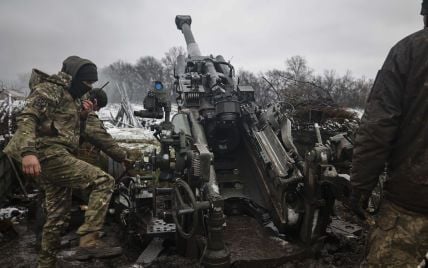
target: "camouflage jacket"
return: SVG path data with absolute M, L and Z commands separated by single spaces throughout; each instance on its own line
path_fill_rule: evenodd
M 18 128 L 13 137 L 3 151 L 20 162 L 23 155 L 33 154 L 41 158 L 47 157 L 51 154 L 55 154 L 55 150 L 66 150 L 73 153 L 77 150 L 79 144 L 80 128 L 80 119 L 79 115 L 80 111 L 81 103 L 79 99 L 74 100 L 67 90 L 71 81 L 71 76 L 60 71 L 57 75 L 46 76 L 32 84 L 30 80 L 32 91 L 26 101 L 25 107 L 17 119 Z
M 97 148 L 101 150 L 109 156 L 116 161 L 121 162 L 126 158 L 126 150 L 120 147 L 117 143 L 112 137 L 106 130 L 102 122 L 94 112 L 90 112 L 88 116 L 85 123 L 85 127 L 81 137 L 84 142 L 80 147 L 83 148 L 90 146 L 88 143 L 92 144 Z
M 428 128 L 427 120 L 428 116 L 428 27 L 403 39 L 392 48 L 376 78 L 375 82 L 367 101 L 367 105 L 356 138 L 354 150 L 351 182 L 354 189 L 367 194 L 373 189 L 377 182 L 379 174 L 384 170 L 385 163 L 388 162 L 388 172 L 390 177 L 385 184 L 385 194 L 386 198 L 399 205 L 410 210 L 423 213 L 428 213 Z

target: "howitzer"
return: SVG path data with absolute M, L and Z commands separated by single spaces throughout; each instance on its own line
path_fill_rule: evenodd
M 263 110 L 255 103 L 253 87 L 238 84 L 233 66 L 221 56 L 203 56 L 192 34 L 190 16 L 176 16 L 176 26 L 184 35 L 187 45 L 188 57 L 178 56 L 175 71 L 178 111 L 169 122 L 169 108 L 164 123 L 153 127 L 155 134 L 161 145 L 160 152 L 153 151 L 137 164 L 150 172 L 159 171 L 158 180 L 175 184 L 169 188 L 156 188 L 150 192 L 154 194 L 153 217 L 173 222 L 177 233 L 189 243 L 202 244 L 203 248 L 199 250 L 202 264 L 207 267 L 227 267 L 237 259 L 232 259 L 223 234 L 227 218 L 244 214 L 255 218 L 264 226 L 269 226 L 274 232 L 296 237 L 308 248 L 323 237 L 332 212 L 335 197 L 346 188 L 346 179 L 339 176 L 331 162 L 336 157 L 335 148 L 329 143 L 323 144 L 320 134 L 317 145 L 303 158 L 299 155 L 291 135 L 291 122 L 280 103 L 269 110 Z M 149 96 L 155 104 L 158 95 Z M 233 248 L 234 241 L 228 241 L 229 248 Z M 196 241 L 198 237 L 203 237 L 202 243 Z M 171 205 L 166 205 L 165 198 L 169 200 Z

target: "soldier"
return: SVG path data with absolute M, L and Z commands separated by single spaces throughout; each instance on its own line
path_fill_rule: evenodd
M 114 185 L 114 179 L 99 168 L 80 160 L 75 157 L 79 145 L 80 127 L 80 110 L 82 105 L 85 110 L 91 107 L 86 103 L 81 103 L 80 97 L 92 89 L 92 85 L 97 79 L 97 68 L 91 61 L 75 56 L 70 56 L 64 61 L 62 70 L 58 74 L 45 77 L 33 85 L 33 90 L 27 99 L 24 109 L 18 119 L 18 129 L 4 151 L 21 163 L 24 174 L 34 177 L 43 189 L 45 193 L 45 202 L 47 214 L 46 222 L 43 227 L 42 243 L 38 263 L 39 267 L 55 267 L 56 257 L 60 243 L 60 234 L 68 221 L 67 217 L 71 204 L 71 188 L 91 190 L 84 222 L 77 231 L 80 236 L 79 247 L 74 256 L 77 259 L 85 259 L 93 257 L 103 257 L 121 254 L 121 247 L 108 247 L 100 241 L 98 233 L 102 229 Z
M 356 137 L 351 178 L 353 190 L 351 197 L 351 207 L 355 213 L 365 219 L 365 212 L 362 208 L 362 204 L 367 198 L 377 183 L 386 163 L 388 163 L 389 178 L 384 185 L 385 196 L 382 202 L 376 223 L 370 231 L 368 241 L 368 253 L 366 259 L 368 266 L 403 267 L 416 267 L 428 250 L 428 125 L 426 121 L 428 114 L 428 30 L 427 26 L 428 0 L 423 0 L 421 13 L 424 17 L 425 28 L 403 39 L 394 46 L 389 53 L 382 68 L 378 73 L 373 87 L 367 101 L 367 105 Z
M 108 102 L 108 98 L 105 92 L 101 89 L 94 89 L 89 92 L 89 99 L 82 102 L 91 102 L 88 106 L 92 106 L 92 111 L 88 110 L 81 112 L 81 135 L 79 151 L 79 158 L 94 165 L 100 165 L 99 152 L 101 150 L 114 160 L 118 162 L 122 162 L 125 167 L 131 166 L 132 162 L 126 158 L 127 154 L 126 150 L 120 147 L 112 137 L 106 130 L 102 122 L 95 112 L 106 106 Z

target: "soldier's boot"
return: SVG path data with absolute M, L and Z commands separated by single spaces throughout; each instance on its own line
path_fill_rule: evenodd
M 122 248 L 118 246 L 113 247 L 106 244 L 100 240 L 98 232 L 93 232 L 84 235 L 80 237 L 79 246 L 74 255 L 70 256 L 71 259 L 80 260 L 87 260 L 93 258 L 105 258 L 117 256 L 122 254 Z

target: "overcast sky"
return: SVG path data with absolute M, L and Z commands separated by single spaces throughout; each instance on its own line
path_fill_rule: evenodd
M 72 54 L 92 59 L 101 68 L 119 59 L 134 63 L 139 57 L 149 55 L 160 59 L 168 49 L 174 46 L 185 46 L 184 38 L 176 28 L 174 21 L 176 14 L 191 15 L 193 22 L 191 27 L 203 54 L 221 54 L 236 67 L 256 72 L 276 68 L 285 69 L 284 60 L 294 55 L 303 55 L 317 74 L 332 68 L 342 75 L 349 69 L 356 77 L 365 76 L 372 79 L 384 60 L 391 46 L 404 37 L 422 28 L 422 18 L 419 14 L 421 0 L 263 0 L 124 0 L 120 1 L 114 0 L 40 0 L 36 1 L 12 0 L 2 0 L 0 4 L 0 79 L 11 80 L 35 67 L 50 73 L 59 71 L 63 59 Z

